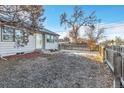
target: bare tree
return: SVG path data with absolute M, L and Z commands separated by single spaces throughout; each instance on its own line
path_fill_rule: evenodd
M 86 36 L 88 40 L 93 41 L 97 43 L 97 42 L 105 37 L 104 34 L 104 28 L 98 28 L 95 26 L 89 26 L 85 28 L 85 36 Z
M 47 17 L 43 17 L 44 10 L 42 6 L 35 5 L 32 5 L 28 6 L 21 6 L 21 9 L 29 14 L 28 18 L 28 22 L 31 27 L 33 31 L 36 31 L 42 28 L 43 28 L 43 23 L 46 18 Z
M 5 5 L 7 6 L 1 5 L 0 8 L 0 22 L 1 20 L 6 22 L 3 23 L 6 24 L 13 25 L 11 24 L 16 25 L 13 23 L 17 23 L 15 22 L 19 21 L 19 14 L 18 14 L 21 10 L 19 7 L 21 6 L 13 6 Z
M 91 50 L 96 47 L 96 44 L 97 42 L 105 37 L 104 34 L 104 28 L 98 28 L 95 26 L 87 26 L 89 27 L 85 27 L 85 35 L 88 40 L 87 39 L 87 43 L 90 49 Z
M 33 5 L 21 6 L 13 5 L 15 6 L 9 5 L 5 6 L 0 6 L 0 20 L 5 20 L 6 22 L 6 24 L 13 25 L 15 25 L 19 27 L 19 26 L 24 27 L 28 26 L 26 27 L 29 28 L 27 27 L 31 28 L 30 27 L 34 29 L 35 28 L 42 28 L 42 23 L 43 25 L 42 21 L 43 23 L 45 19 L 45 17 L 43 17 L 44 10 L 42 6 Z
M 67 13 L 64 13 L 60 15 L 60 25 L 65 25 L 65 29 L 66 27 L 71 28 L 70 34 L 70 38 L 71 36 L 73 38 L 75 43 L 77 43 L 78 35 L 79 35 L 79 31 L 82 26 L 91 26 L 95 24 L 100 21 L 100 20 L 96 18 L 95 13 L 95 11 L 94 11 L 88 16 L 86 16 L 84 12 L 81 8 L 82 7 L 76 6 L 75 5 L 73 12 L 73 13 L 70 17 L 70 18 L 67 17 Z
M 69 38 L 67 36 L 62 39 L 66 42 L 69 42 Z
M 44 15 L 43 17 L 44 10 L 42 6 L 30 5 L 23 6 L 19 5 L 1 5 L 0 8 L 0 21 L 2 21 L 2 24 L 0 25 L 10 25 L 20 28 L 26 29 L 28 31 L 24 31 L 24 40 L 23 40 L 24 42 L 23 43 L 27 44 L 29 40 L 28 39 L 29 34 L 39 30 L 43 28 L 43 25 L 42 25 L 45 19 Z
M 124 40 L 120 37 L 117 37 L 116 35 L 115 39 L 115 43 L 118 45 L 124 44 Z

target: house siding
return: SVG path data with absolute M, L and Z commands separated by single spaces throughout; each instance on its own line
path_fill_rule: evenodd
M 47 35 L 49 34 L 45 34 L 45 38 L 46 36 L 45 41 L 45 49 L 58 49 L 58 42 L 54 42 L 56 41 L 49 43 L 47 41 Z
M 42 34 L 38 34 L 38 33 L 34 36 L 36 36 L 36 49 L 43 49 L 43 35 Z
M 46 43 L 46 45 L 45 49 L 58 49 L 58 43 Z
M 0 28 L 0 43 L 1 41 L 1 26 Z
M 15 42 L 0 42 L 0 56 L 6 56 L 15 54 L 19 52 L 27 52 L 25 53 L 30 52 L 35 50 L 35 36 L 29 36 L 29 41 L 27 45 L 26 46 L 17 48 L 15 45 Z
M 13 55 L 17 53 L 23 52 L 26 53 L 31 52 L 37 49 L 47 49 L 45 50 L 54 49 L 58 49 L 58 42 L 54 41 L 55 42 L 49 42 L 51 43 L 47 42 L 47 35 L 51 35 L 50 34 L 42 33 L 38 33 L 34 35 L 30 35 L 29 37 L 29 41 L 28 44 L 23 47 L 16 47 L 16 42 L 2 42 L 1 39 L 1 26 L 0 29 L 0 58 L 2 56 L 6 56 Z M 37 38 L 39 40 L 40 37 L 42 39 L 40 40 L 42 41 L 37 41 Z M 39 44 L 37 47 L 38 42 Z M 39 46 L 40 44 L 41 46 L 42 47 Z

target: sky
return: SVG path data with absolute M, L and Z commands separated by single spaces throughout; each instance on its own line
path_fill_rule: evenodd
M 111 27 L 105 30 L 105 35 L 107 38 L 108 39 L 112 39 L 116 36 L 121 36 L 119 37 L 124 38 L 123 36 L 124 34 L 124 4 L 123 6 L 119 5 L 113 6 L 115 5 L 108 5 L 110 6 L 104 5 L 84 5 L 80 6 L 84 11 L 86 15 L 90 14 L 92 11 L 96 11 L 96 14 L 97 18 L 101 19 L 101 22 L 107 27 L 112 26 L 112 29 Z M 60 15 L 64 12 L 68 13 L 67 14 L 67 15 L 71 15 L 73 12 L 73 7 L 75 6 L 67 5 L 47 5 L 45 6 L 44 7 L 45 11 L 44 14 L 46 17 L 46 19 L 44 23 L 45 28 L 46 28 L 59 34 L 60 34 L 60 38 L 63 38 L 65 36 L 68 31 L 64 26 L 60 26 Z

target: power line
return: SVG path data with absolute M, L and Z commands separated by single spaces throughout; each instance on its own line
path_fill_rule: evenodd
M 104 29 L 115 28 L 120 27 L 124 27 L 124 23 L 120 23 L 122 24 L 115 24 L 107 26 L 103 26 L 102 28 Z

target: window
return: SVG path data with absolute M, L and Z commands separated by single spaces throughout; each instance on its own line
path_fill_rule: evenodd
M 27 37 L 28 39 L 28 35 L 26 32 L 24 36 L 24 31 L 23 30 L 15 29 L 11 28 L 13 27 L 2 27 L 2 32 L 1 30 L 2 34 L 1 32 L 2 36 L 1 34 L 2 38 L 1 37 L 2 40 L 0 41 L 5 42 L 16 42 L 18 45 L 23 46 L 27 44 L 28 40 Z
M 7 42 L 13 42 L 14 40 L 14 29 L 13 29 L 9 27 L 3 27 L 2 32 L 2 41 Z
M 55 43 L 56 42 L 58 42 L 58 37 L 56 35 L 54 38 Z
M 23 31 L 19 30 L 15 30 L 15 41 L 17 42 L 20 41 L 18 42 L 23 42 Z
M 24 47 L 25 46 L 24 39 L 24 32 L 21 30 L 15 30 L 15 42 L 17 43 L 17 47 L 18 46 Z
M 51 42 L 54 43 L 54 36 L 51 35 Z
M 50 43 L 54 43 L 54 37 L 51 35 L 47 35 L 47 42 Z

